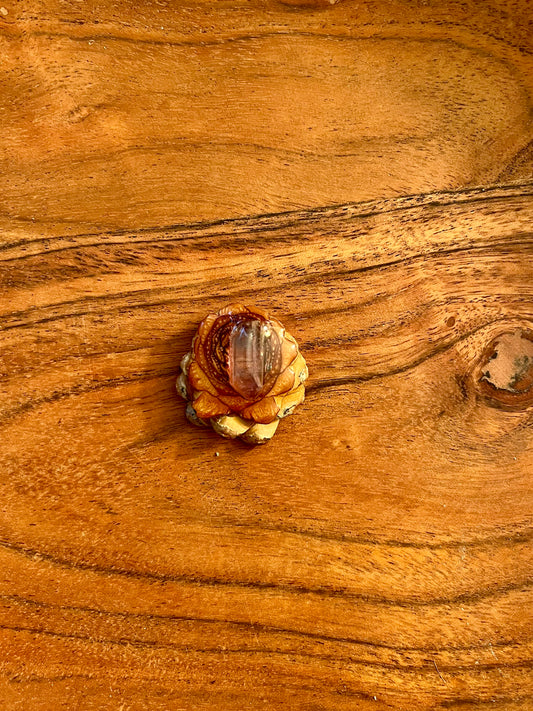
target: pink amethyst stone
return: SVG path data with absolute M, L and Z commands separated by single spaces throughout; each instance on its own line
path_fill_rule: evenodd
M 281 361 L 281 344 L 278 335 L 273 329 L 270 322 L 251 317 L 240 320 L 233 325 L 229 335 L 228 362 L 228 373 L 230 386 L 239 394 L 248 400 L 255 400 L 260 394 L 264 394 L 274 383 L 280 371 Z

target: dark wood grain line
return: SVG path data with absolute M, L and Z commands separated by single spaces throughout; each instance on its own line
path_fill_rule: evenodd
M 506 695 L 502 696 L 495 691 L 492 695 L 495 698 L 487 699 L 480 699 L 479 697 L 467 696 L 456 697 L 442 701 L 437 708 L 449 709 L 454 707 L 471 706 L 482 708 L 486 707 L 492 709 L 501 708 L 503 705 L 504 711 L 508 708 L 508 704 L 512 704 L 533 701 L 533 694 L 514 694 L 511 696 Z M 527 706 L 527 709 L 532 708 Z
M 220 528 L 234 528 L 241 529 L 252 534 L 256 531 L 264 531 L 295 535 L 315 540 L 383 547 L 438 551 L 439 550 L 451 550 L 463 548 L 480 548 L 488 550 L 492 547 L 508 547 L 512 549 L 516 545 L 533 541 L 533 534 L 532 519 L 524 523 L 525 529 L 508 533 L 498 533 L 470 540 L 450 540 L 436 543 L 409 541 L 397 539 L 381 538 L 375 538 L 330 532 L 311 531 L 295 527 L 254 523 L 253 525 L 243 523 L 236 519 L 226 518 Z M 215 522 L 210 522 L 210 527 L 216 527 Z
M 400 197 L 366 201 L 358 203 L 340 203 L 304 210 L 291 210 L 257 214 L 244 217 L 228 218 L 192 223 L 176 223 L 160 226 L 140 227 L 136 230 L 124 229 L 96 231 L 22 240 L 0 244 L 0 253 L 15 248 L 38 244 L 46 245 L 53 241 L 68 241 L 88 237 L 109 237 L 156 233 L 152 240 L 135 240 L 135 244 L 157 244 L 169 240 L 178 242 L 193 239 L 211 239 L 241 233 L 254 235 L 258 232 L 280 231 L 296 227 L 301 232 L 303 222 L 312 222 L 326 218 L 345 222 L 425 208 L 451 207 L 457 205 L 487 203 L 515 198 L 533 196 L 533 180 L 503 185 L 412 194 Z M 82 245 L 86 247 L 121 246 L 123 242 L 97 242 Z M 79 245 L 68 245 L 54 250 L 44 250 L 45 255 L 61 251 L 78 250 Z M 35 255 L 20 255 L 3 261 L 18 261 Z M 182 237 L 166 236 L 165 232 L 183 232 Z M 226 227 L 229 229 L 213 233 L 209 230 L 219 227 Z
M 503 181 L 505 178 L 523 162 L 529 159 L 533 156 L 533 139 L 531 139 L 523 146 L 509 159 L 496 178 L 495 182 Z
M 74 42 L 117 42 L 130 43 L 136 46 L 195 47 L 201 48 L 222 46 L 260 40 L 285 38 L 324 39 L 336 42 L 383 41 L 420 43 L 433 45 L 437 43 L 448 44 L 500 62 L 518 79 L 522 79 L 521 74 L 511 62 L 504 57 L 481 47 L 478 42 L 470 44 L 449 36 L 430 37 L 405 33 L 384 33 L 382 26 L 377 31 L 366 34 L 353 35 L 320 31 L 307 31 L 299 29 L 284 29 L 251 33 L 243 33 L 231 36 L 219 36 L 214 39 L 203 36 L 199 38 L 178 40 L 167 37 L 163 39 L 153 36 L 148 38 L 144 35 L 130 36 L 123 34 L 98 33 L 93 22 L 90 33 L 78 34 L 47 30 L 40 30 L 4 23 L 2 29 L 5 36 L 42 37 L 48 39 L 67 39 Z M 377 29 L 373 23 L 359 23 L 358 28 L 359 32 L 364 29 Z M 487 33 L 486 36 L 499 43 L 508 44 L 505 40 Z M 531 54 L 533 51 L 522 45 L 518 49 L 525 54 Z M 465 29 L 460 25 L 451 23 L 444 26 Z M 415 27 L 414 22 L 410 27 Z
M 102 382 L 86 384 L 87 383 L 81 383 L 77 386 L 64 390 L 56 391 L 48 396 L 33 400 L 28 400 L 17 406 L 4 412 L 0 417 L 0 426 L 10 423 L 18 417 L 36 409 L 44 405 L 60 401 L 67 398 L 116 387 L 132 383 L 152 381 L 167 377 L 175 377 L 178 371 L 177 367 L 172 367 L 132 375 L 108 379 Z
M 393 669 L 397 672 L 416 672 L 433 676 L 435 670 L 430 659 L 420 664 L 407 664 L 399 662 L 381 662 L 354 657 L 346 658 L 340 657 L 336 654 L 328 654 L 316 652 L 284 651 L 266 646 L 255 650 L 246 647 L 232 648 L 224 646 L 198 647 L 189 644 L 185 644 L 128 638 L 103 637 L 71 632 L 59 632 L 42 628 L 21 626 L 0 625 L 0 630 L 68 640 L 82 641 L 90 645 L 104 645 L 143 649 L 174 650 L 198 654 L 257 656 L 270 655 L 293 659 L 317 660 L 335 663 L 342 666 L 361 666 L 382 669 Z M 439 670 L 450 673 L 462 671 L 479 672 L 501 668 L 506 669 L 533 669 L 533 659 L 525 659 L 517 662 L 496 662 L 466 665 L 462 664 L 439 664 Z
M 330 378 L 319 381 L 311 381 L 306 389 L 306 393 L 312 394 L 314 392 L 346 385 L 356 385 L 364 382 L 368 382 L 375 379 L 388 377 L 406 372 L 422 364 L 432 358 L 446 352 L 460 343 L 467 340 L 477 333 L 483 331 L 489 327 L 496 324 L 500 324 L 504 326 L 507 320 L 503 318 L 499 318 L 490 320 L 475 328 L 440 344 L 435 344 L 434 348 L 405 365 L 393 368 L 385 372 L 373 373 L 352 377 L 346 377 Z
M 436 248 L 432 251 L 416 253 L 407 257 L 350 269 L 337 269 L 331 273 L 294 277 L 291 281 L 291 286 L 321 283 L 327 275 L 328 281 L 341 281 L 353 276 L 387 269 L 398 266 L 405 266 L 440 258 L 459 254 L 492 253 L 500 251 L 504 253 L 511 251 L 511 243 L 507 240 L 500 243 L 461 246 L 447 249 Z M 85 297 L 58 303 L 48 307 L 32 308 L 9 314 L 9 321 L 16 321 L 30 314 L 64 307 L 103 304 L 112 303 L 133 297 L 138 299 L 143 296 L 181 292 L 190 295 L 191 288 L 188 284 L 181 287 L 176 286 L 137 290 L 113 295 L 104 294 L 100 296 Z M 32 320 L 21 323 L 10 323 L 5 316 L 0 331 L 7 331 L 28 328 L 56 321 L 99 313 L 113 314 L 125 310 L 133 310 L 175 305 L 182 303 L 183 299 L 177 298 L 148 302 L 147 297 L 140 303 L 126 303 L 117 307 L 76 311 L 70 311 Z M 234 302 L 252 296 L 256 298 L 270 292 L 272 287 L 267 285 L 262 288 L 256 285 L 245 289 L 232 290 L 231 297 Z M 513 250 L 517 247 L 533 248 L 533 232 L 517 235 L 512 244 Z M 218 286 L 227 286 L 227 279 L 216 279 L 210 282 L 210 287 L 214 290 Z M 195 305 L 213 301 L 211 296 L 199 296 L 195 300 Z
M 18 673 L 8 676 L 9 682 L 15 684 L 51 683 L 76 680 L 84 680 L 88 681 L 98 679 L 97 675 L 91 674 L 82 674 L 78 673 L 55 675 L 45 675 L 41 676 L 34 674 L 27 675 L 23 673 Z
M 97 607 L 93 607 L 69 605 L 56 605 L 16 595 L 0 595 L 1 600 L 39 609 L 62 612 L 73 612 L 87 614 L 98 619 L 103 615 L 110 618 L 116 618 L 122 620 L 138 620 L 169 623 L 176 622 L 196 623 L 217 626 L 227 626 L 238 629 L 251 630 L 258 632 L 314 640 L 321 642 L 328 642 L 401 652 L 439 653 L 448 652 L 465 652 L 495 649 L 518 649 L 523 645 L 528 644 L 531 640 L 521 638 L 521 643 L 506 641 L 498 641 L 468 645 L 454 645 L 408 646 L 389 644 L 382 642 L 352 637 L 340 636 L 276 626 L 258 622 L 231 619 L 172 614 L 112 611 Z
M 302 595 L 311 595 L 325 599 L 340 598 L 348 600 L 360 600 L 371 604 L 404 608 L 429 608 L 442 605 L 458 605 L 476 603 L 488 599 L 503 597 L 512 592 L 523 591 L 533 588 L 533 576 L 528 576 L 518 581 L 488 586 L 480 590 L 451 596 L 436 597 L 429 599 L 423 599 L 419 596 L 409 596 L 404 599 L 355 592 L 338 587 L 328 586 L 310 586 L 253 580 L 224 579 L 214 576 L 181 574 L 175 575 L 104 566 L 87 562 L 76 562 L 21 545 L 12 543 L 7 540 L 0 540 L 0 547 L 17 553 L 23 557 L 33 560 L 37 558 L 68 570 L 90 571 L 97 574 L 138 580 L 177 583 L 194 586 L 229 589 L 244 589 Z

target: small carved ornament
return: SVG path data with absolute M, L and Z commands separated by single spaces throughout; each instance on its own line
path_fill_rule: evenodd
M 304 382 L 308 376 L 308 368 L 295 340 L 285 329 L 281 323 L 260 309 L 234 304 L 207 316 L 201 323 L 193 339 L 191 349 L 181 361 L 181 372 L 177 381 L 177 392 L 187 401 L 186 414 L 189 420 L 196 425 L 211 425 L 218 434 L 228 438 L 239 438 L 251 444 L 264 444 L 274 435 L 281 419 L 290 414 L 304 399 Z

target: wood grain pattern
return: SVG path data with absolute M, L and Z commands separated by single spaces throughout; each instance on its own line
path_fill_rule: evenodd
M 0 708 L 17 710 L 95 709 L 363 711 L 533 709 L 533 291 L 532 50 L 528 2 L 253 2 L 170 4 L 24 2 L 0 8 L 2 148 L 0 249 Z M 253 449 L 188 425 L 174 385 L 179 363 L 202 316 L 231 301 L 249 302 L 272 311 L 296 337 L 311 369 L 306 401 L 264 447 Z
M 27 232 L 124 229 L 235 217 L 484 184 L 498 179 L 531 178 L 533 62 L 530 3 L 341 3 L 318 9 L 247 0 L 233 3 L 155 4 L 150 8 L 134 3 L 71 3 L 20 3 L 0 20 L 1 79 L 3 90 L 3 166 L 0 187 L 3 204 L 0 226 Z
M 473 374 L 484 349 L 498 333 L 511 327 L 532 328 L 532 187 L 513 188 L 411 199 L 140 234 L 104 234 L 4 247 L 2 264 L 4 283 L 12 283 L 1 324 L 4 368 L 2 570 L 9 571 L 2 583 L 4 694 L 14 702 L 27 697 L 47 708 L 88 694 L 95 709 L 120 698 L 136 709 L 155 696 L 154 707 L 231 708 L 259 705 L 334 708 L 406 708 L 459 707 L 470 698 L 483 702 L 528 698 L 533 694 L 532 658 L 531 399 L 510 413 L 481 397 Z M 267 446 L 253 450 L 187 425 L 173 386 L 177 364 L 200 317 L 222 301 L 252 297 L 282 315 L 299 339 L 312 371 L 307 401 Z

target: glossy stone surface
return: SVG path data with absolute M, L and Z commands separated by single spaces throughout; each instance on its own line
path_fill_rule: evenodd
M 230 332 L 228 348 L 228 372 L 229 382 L 235 391 L 247 399 L 252 400 L 258 397 L 266 387 L 271 386 L 279 374 L 281 359 L 281 345 L 279 337 L 268 321 L 252 318 L 240 319 L 232 328 Z

